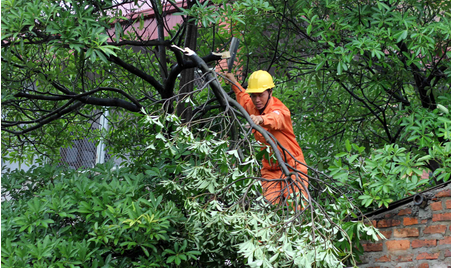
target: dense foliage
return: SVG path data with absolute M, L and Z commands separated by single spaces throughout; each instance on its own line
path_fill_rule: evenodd
M 166 121 L 174 131 L 171 137 L 164 137 L 162 131 L 165 120 L 149 115 L 143 125 L 152 124 L 157 128 L 156 133 L 145 140 L 148 147 L 153 149 L 145 153 L 149 164 L 118 168 L 109 163 L 83 171 L 67 170 L 49 165 L 25 171 L 14 171 L 2 177 L 3 198 L 11 199 L 2 203 L 2 265 L 6 267 L 66 267 L 171 267 L 179 265 L 183 267 L 202 267 L 241 266 L 245 263 L 251 267 L 289 267 L 293 265 L 304 267 L 340 267 L 342 262 L 354 262 L 362 251 L 359 239 L 377 239 L 378 232 L 361 221 L 343 221 L 346 216 L 354 213 L 355 207 L 331 188 L 327 188 L 319 198 L 329 202 L 312 206 L 311 211 L 301 218 L 293 209 L 279 209 L 262 201 L 258 181 L 249 176 L 256 161 L 241 162 L 236 151 L 228 151 L 228 142 L 209 134 L 203 139 L 198 139 L 185 127 L 179 125 L 175 117 L 168 117 Z
M 389 203 L 414 194 L 420 189 L 433 186 L 437 183 L 449 181 L 451 176 L 451 145 L 450 141 L 451 131 L 451 123 L 447 111 L 441 112 L 437 110 L 426 114 L 423 110 L 414 112 L 411 117 L 401 119 L 401 124 L 406 127 L 402 133 L 411 143 L 420 148 L 429 148 L 427 153 L 411 151 L 396 144 L 387 144 L 382 149 L 377 149 L 369 155 L 365 153 L 365 147 L 352 144 L 347 140 L 345 145 L 347 152 L 337 154 L 335 159 L 329 169 L 333 178 L 338 180 L 339 185 L 347 186 L 355 190 L 353 197 L 361 200 L 361 205 L 368 207 L 372 204 L 371 208 L 384 206 L 388 207 Z M 436 169 L 428 174 L 429 179 L 423 179 L 422 174 L 427 172 L 425 168 L 431 160 L 439 164 Z M 446 142 L 441 143 L 434 139 L 448 137 Z
M 40 164 L 28 172 L 12 171 L 2 175 L 2 196 L 12 200 L 2 202 L 2 264 L 9 267 L 26 266 L 127 266 L 261 266 L 338 267 L 339 263 L 354 264 L 360 253 L 360 240 L 376 234 L 357 217 L 364 211 L 387 205 L 420 189 L 450 180 L 451 125 L 450 106 L 450 1 L 311 1 L 299 0 L 277 1 L 184 1 L 180 3 L 155 1 L 46 1 L 2 0 L 2 160 Z M 212 67 L 218 65 L 219 57 L 209 53 L 226 51 L 232 36 L 238 37 L 241 43 L 234 69 L 245 86 L 249 74 L 258 68 L 275 73 L 276 87 L 273 93 L 291 109 L 294 130 L 309 166 L 311 198 L 302 211 L 290 210 L 290 204 L 274 207 L 265 203 L 260 195 L 259 162 L 265 152 L 260 153 L 246 124 L 251 122 L 226 96 L 215 76 L 190 57 L 171 46 L 190 47 Z M 109 163 L 90 169 L 74 171 L 62 168 L 60 150 L 82 137 L 98 143 L 102 138 L 113 157 L 127 159 L 120 168 Z M 110 129 L 95 129 L 95 123 L 107 110 Z M 170 17 L 180 21 L 175 27 L 169 25 Z M 428 180 L 420 180 L 423 172 L 430 174 Z

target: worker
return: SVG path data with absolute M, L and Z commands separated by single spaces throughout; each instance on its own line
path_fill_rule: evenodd
M 274 136 L 280 144 L 283 147 L 303 165 L 299 163 L 280 148 L 279 150 L 284 161 L 291 167 L 302 172 L 298 172 L 299 176 L 292 176 L 292 180 L 284 180 L 285 177 L 281 169 L 276 160 L 263 158 L 261 171 L 263 194 L 265 198 L 273 204 L 280 204 L 287 200 L 290 193 L 301 191 L 307 201 L 308 195 L 305 190 L 308 186 L 307 169 L 302 151 L 296 140 L 294 133 L 289 109 L 278 99 L 272 95 L 274 85 L 272 76 L 268 72 L 259 70 L 252 73 L 249 79 L 246 91 L 238 84 L 233 74 L 228 72 L 224 74 L 226 83 L 231 84 L 239 104 L 246 109 L 254 123 L 262 127 Z M 253 132 L 256 140 L 262 144 L 268 145 L 262 134 L 255 130 Z M 289 168 L 290 173 L 295 171 Z

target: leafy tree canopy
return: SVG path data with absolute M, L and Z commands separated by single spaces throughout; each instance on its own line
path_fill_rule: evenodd
M 2 232 L 2 263 L 11 266 L 22 264 L 46 266 L 50 263 L 63 262 L 76 266 L 87 260 L 90 266 L 111 263 L 116 266 L 126 265 L 228 265 L 237 261 L 252 266 L 326 266 L 337 267 L 338 263 L 354 263 L 360 253 L 359 242 L 362 233 L 377 234 L 360 221 L 343 221 L 357 218 L 362 210 L 384 206 L 417 190 L 450 179 L 450 30 L 450 2 L 444 1 L 256 1 L 194 1 L 161 3 L 157 1 L 37 1 L 9 0 L 2 3 L 2 158 L 11 161 L 30 161 L 35 158 L 52 165 L 33 169 L 29 173 L 11 172 L 1 182 L 12 199 L 3 203 Z M 244 86 L 249 73 L 257 69 L 267 69 L 276 76 L 275 93 L 291 110 L 294 129 L 309 166 L 311 199 L 300 212 L 286 203 L 286 210 L 270 207 L 259 197 L 258 162 L 264 155 L 256 148 L 245 123 L 260 131 L 221 86 L 211 68 L 217 65 L 220 57 L 211 53 L 226 51 L 232 35 L 242 40 L 235 68 Z M 83 172 L 55 169 L 60 160 L 59 149 L 80 138 L 106 141 L 110 154 L 130 160 L 114 172 L 108 164 Z M 107 131 L 93 130 L 93 123 L 107 110 L 110 127 Z M 182 18 L 175 27 L 168 25 L 169 17 Z M 189 47 L 198 54 L 183 53 L 176 47 Z M 423 171 L 430 173 L 430 180 L 420 180 Z M 71 190 L 81 186 L 79 194 Z M 133 14 L 138 8 L 146 12 Z

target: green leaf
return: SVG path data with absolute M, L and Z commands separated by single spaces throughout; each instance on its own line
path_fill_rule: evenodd
M 166 263 L 169 263 L 174 262 L 174 261 L 176 257 L 175 255 L 171 256 L 166 260 Z
M 342 66 L 341 62 L 338 62 L 337 67 L 337 74 L 340 75 L 342 74 Z
M 437 108 L 443 112 L 443 113 L 448 114 L 449 114 L 449 110 L 444 106 L 440 104 L 437 104 Z
M 377 3 L 378 7 L 380 10 L 384 8 L 385 9 L 388 11 L 390 10 L 390 7 L 383 2 L 379 1 Z
M 309 24 L 307 28 L 307 34 L 309 35 L 311 32 L 312 28 L 312 24 Z
M 326 61 L 323 61 L 319 62 L 316 66 L 315 71 L 319 71 L 324 65 Z M 317 85 L 319 89 L 321 88 L 318 83 Z M 317 79 L 318 79 L 317 75 L 316 78 Z M 320 80 L 319 81 L 320 83 Z
M 422 162 L 427 161 L 433 158 L 431 155 L 427 155 L 422 157 L 417 160 L 418 162 Z
M 411 136 L 406 140 L 409 141 L 413 141 L 418 139 L 421 137 L 418 135 L 413 135 L 415 136 Z
M 98 48 L 106 54 L 106 55 L 110 55 L 117 56 L 117 55 L 114 51 L 107 47 L 100 47 Z
M 343 157 L 349 154 L 345 152 L 341 152 L 343 153 L 339 153 L 334 156 L 337 158 Z
M 104 63 L 108 63 L 108 61 L 105 55 L 100 51 L 95 50 L 94 52 L 95 52 Z M 94 53 L 93 54 L 94 56 Z
M 141 247 L 143 250 L 146 256 L 149 257 L 150 255 L 148 251 L 145 247 L 141 246 Z
M 350 156 L 350 158 L 348 160 L 349 164 L 353 163 L 356 159 L 356 158 L 360 156 L 358 155 L 354 155 Z
M 179 255 L 177 255 L 174 260 L 175 260 L 175 263 L 176 265 L 180 265 L 181 261 L 181 259 L 177 256 Z
M 349 140 L 347 139 L 345 142 L 345 146 L 347 151 L 350 152 L 351 152 L 351 148 L 352 148 Z

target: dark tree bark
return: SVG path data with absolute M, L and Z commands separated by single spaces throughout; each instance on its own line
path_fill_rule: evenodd
M 194 73 L 194 69 L 190 68 L 191 69 L 186 69 L 181 73 L 181 77 L 179 89 L 180 99 L 177 105 L 177 115 L 180 116 L 183 122 L 187 122 L 191 120 L 193 113 L 191 106 L 187 105 L 182 99 L 185 97 L 189 97 L 188 93 L 192 92 L 194 88 L 194 80 L 195 76 Z M 194 20 L 190 22 L 190 17 L 185 20 L 187 21 L 185 41 L 185 46 L 193 50 L 196 50 L 197 40 L 197 26 Z M 194 1 L 189 1 L 189 8 L 194 4 Z

